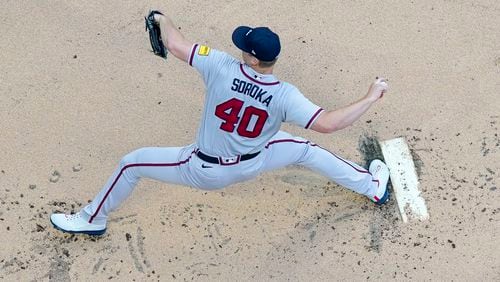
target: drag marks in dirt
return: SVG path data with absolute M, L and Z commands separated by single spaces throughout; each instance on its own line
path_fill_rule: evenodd
M 138 227 L 136 232 L 133 237 L 129 232 L 125 234 L 126 241 L 128 242 L 128 249 L 131 257 L 134 263 L 136 270 L 144 273 L 146 268 L 150 268 L 151 264 L 147 258 L 144 248 L 144 241 L 145 237 L 142 234 L 142 228 Z M 135 236 L 135 241 L 134 239 Z

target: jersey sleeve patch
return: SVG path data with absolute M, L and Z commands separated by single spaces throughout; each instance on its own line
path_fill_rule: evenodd
M 208 56 L 210 52 L 211 48 L 207 46 L 203 45 L 202 44 L 199 48 L 198 55 L 203 56 Z

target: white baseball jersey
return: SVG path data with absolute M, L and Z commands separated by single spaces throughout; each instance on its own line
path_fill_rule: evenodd
M 282 122 L 290 122 L 308 129 L 323 110 L 309 100 L 295 87 L 289 83 L 278 81 L 274 75 L 263 75 L 256 72 L 251 68 L 226 53 L 201 45 L 195 44 L 192 48 L 188 62 L 202 75 L 206 88 L 205 106 L 197 136 L 197 145 L 202 152 L 214 156 L 232 156 L 253 153 L 261 151 L 271 137 L 279 131 Z

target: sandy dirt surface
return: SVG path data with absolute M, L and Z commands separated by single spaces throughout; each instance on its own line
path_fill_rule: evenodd
M 500 281 L 500 48 L 500 4 L 497 0 L 349 1 L 184 1 L 181 5 L 174 1 L 22 1 L 5 0 L 0 2 L 0 232 L 0 281 L 99 281 L 111 279 L 122 281 L 284 281 L 383 280 Z M 284 129 L 307 138 L 353 161 L 364 163 L 359 144 L 367 135 L 383 140 L 404 136 L 410 145 L 420 169 L 421 186 L 430 214 L 429 221 L 402 223 L 394 201 L 381 208 L 311 172 L 295 167 L 265 174 L 252 181 L 211 192 L 143 180 L 124 205 L 110 216 L 107 233 L 103 237 L 69 236 L 53 229 L 48 218 L 53 211 L 76 212 L 96 195 L 123 155 L 143 146 L 180 146 L 193 142 L 203 104 L 203 83 L 196 71 L 171 56 L 167 61 L 151 54 L 143 17 L 153 7 L 168 13 L 188 39 L 240 56 L 240 52 L 232 45 L 230 35 L 236 25 L 269 26 L 281 36 L 283 51 L 274 73 L 281 79 L 295 84 L 311 100 L 327 109 L 346 105 L 365 94 L 370 82 L 379 74 L 389 78 L 391 91 L 352 127 L 329 136 L 286 125 Z

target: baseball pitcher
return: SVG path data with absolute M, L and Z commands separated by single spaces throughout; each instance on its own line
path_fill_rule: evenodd
M 194 44 L 185 38 L 168 17 L 157 11 L 153 11 L 145 18 L 154 53 L 165 58 L 168 53 L 187 63 L 200 73 L 206 87 L 204 110 L 195 143 L 182 147 L 148 147 L 139 149 L 124 156 L 116 169 L 91 203 L 74 215 L 52 214 L 50 219 L 55 228 L 65 232 L 98 235 L 105 234 L 109 214 L 123 203 L 141 178 L 145 177 L 169 183 L 178 184 L 206 190 L 219 189 L 235 183 L 251 179 L 264 172 L 290 165 L 300 165 L 308 168 L 355 192 L 366 196 L 376 204 L 385 204 L 390 196 L 387 187 L 389 176 L 388 167 L 380 160 L 372 160 L 368 170 L 331 152 L 312 142 L 279 130 L 282 122 L 286 122 L 322 133 L 330 133 L 345 128 L 353 123 L 387 92 L 388 86 L 385 78 L 379 78 L 371 84 L 366 95 L 350 105 L 336 110 L 326 110 L 308 100 L 296 87 L 275 77 L 272 72 L 281 50 L 280 40 L 277 34 L 266 27 L 239 26 L 232 32 L 233 44 L 242 51 L 242 61 L 236 59 L 226 53 L 201 44 Z

